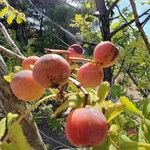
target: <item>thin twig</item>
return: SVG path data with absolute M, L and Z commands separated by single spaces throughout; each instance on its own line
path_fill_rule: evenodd
M 125 21 L 127 23 L 128 23 L 127 19 L 124 17 L 120 10 L 119 6 L 117 4 L 116 6 L 118 11 L 120 15 Z M 133 31 L 134 29 L 130 24 L 129 26 Z
M 39 129 L 40 133 L 45 137 L 53 142 L 57 143 L 58 144 L 63 146 L 72 150 L 76 150 L 75 149 L 67 145 L 65 145 L 65 144 L 60 142 L 56 140 L 51 137 L 47 136 L 43 131 Z
M 65 42 L 65 41 L 60 38 L 55 34 L 51 33 L 48 33 L 51 35 L 55 37 L 64 44 L 68 47 L 71 46 Z
M 134 23 L 135 19 L 132 19 L 132 20 L 127 23 L 126 23 L 119 27 L 115 30 L 110 33 L 110 37 L 112 37 L 117 33 L 131 24 Z M 149 8 L 148 10 L 147 10 L 140 15 L 139 14 L 139 18 L 140 18 L 147 14 L 150 10 Z
M 110 13 L 112 11 L 119 1 L 120 0 L 117 0 L 113 2 L 108 11 Z
M 144 26 L 150 19 L 150 13 L 143 21 L 142 23 L 141 21 L 141 25 Z

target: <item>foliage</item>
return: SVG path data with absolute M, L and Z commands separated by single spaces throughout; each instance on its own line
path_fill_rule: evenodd
M 15 121 L 18 115 L 17 114 L 13 114 L 9 113 L 6 118 L 2 119 L 0 122 L 0 137 L 1 141 L 4 141 L 0 143 L 0 148 L 4 150 L 12 150 L 10 149 L 18 150 L 22 149 L 23 150 L 33 150 L 27 142 L 27 141 L 23 133 L 21 125 L 18 123 L 16 122 L 15 124 Z M 9 138 L 9 142 L 8 140 Z
M 9 25 L 13 22 L 14 18 L 18 24 L 23 23 L 21 22 L 26 21 L 25 14 L 22 13 L 10 6 L 6 0 L 1 0 L 0 3 L 3 7 L 1 11 L 0 12 L 0 18 L 1 18 L 5 16 L 7 17 L 7 22 Z

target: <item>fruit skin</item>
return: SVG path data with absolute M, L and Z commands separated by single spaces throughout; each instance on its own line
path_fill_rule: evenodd
M 89 146 L 93 146 L 102 143 L 105 139 L 107 135 L 108 128 L 107 121 L 104 115 L 100 111 L 95 108 L 78 108 L 70 113 L 67 118 L 66 120 L 65 133 L 68 140 L 71 144 L 77 147 L 85 146 L 85 147 Z
M 31 70 L 31 66 L 29 65 L 34 65 L 35 63 L 39 58 L 38 56 L 30 56 L 28 57 L 22 61 L 22 68 L 25 70 Z
M 70 52 L 69 55 L 69 57 L 75 57 L 82 58 L 83 57 L 82 52 L 83 54 L 83 50 L 81 46 L 77 44 L 74 44 L 72 45 L 66 50 Z
M 14 95 L 19 99 L 25 101 L 29 101 L 39 99 L 44 94 L 45 90 L 45 89 L 37 84 L 33 78 L 32 73 L 32 71 L 28 70 L 23 70 L 19 72 L 15 74 L 15 75 L 12 80 L 10 84 L 11 89 Z
M 77 78 L 83 86 L 90 88 L 94 88 L 100 85 L 100 84 L 103 80 L 104 76 L 103 69 L 98 67 L 97 65 L 91 63 L 87 63 L 83 65 L 82 65 L 77 72 Z
M 33 77 L 39 85 L 40 84 L 42 87 L 47 88 L 54 87 L 54 88 L 59 86 L 60 85 L 64 84 L 66 82 L 70 75 L 70 67 L 68 62 L 62 57 L 56 54 L 46 54 L 39 58 L 39 60 L 34 64 L 33 71 Z
M 93 55 L 94 60 L 105 68 L 112 66 L 114 64 L 115 64 L 118 59 L 119 55 L 119 51 L 113 43 L 109 41 L 104 41 L 100 43 L 95 47 Z

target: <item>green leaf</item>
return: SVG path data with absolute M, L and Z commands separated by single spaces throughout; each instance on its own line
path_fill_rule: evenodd
M 10 25 L 12 22 L 15 16 L 15 14 L 13 10 L 8 14 L 7 19 L 7 23 Z
M 127 97 L 123 96 L 121 97 L 120 98 L 120 102 L 124 105 L 126 110 L 131 113 L 133 113 L 141 117 L 143 117 L 142 112 L 137 108 L 136 107 Z
M 0 18 L 5 16 L 8 12 L 9 11 L 9 7 L 7 6 L 3 8 L 0 12 Z
M 69 97 L 63 104 L 59 106 L 53 114 L 54 118 L 56 116 L 63 111 L 70 107 L 76 108 L 81 107 L 81 106 L 83 102 L 83 98 L 82 98 L 78 95 L 73 95 Z
M 12 150 L 12 148 L 12 147 L 16 149 L 13 149 L 14 150 L 33 150 L 28 143 L 24 135 L 20 124 L 16 124 L 16 123 L 12 125 L 11 125 L 8 131 L 8 135 L 10 139 L 11 142 L 9 143 L 6 142 L 2 143 L 2 149 L 5 150 Z
M 90 90 L 89 93 L 89 101 L 91 105 L 93 102 L 97 102 L 99 99 L 95 90 Z
M 107 138 L 102 144 L 97 145 L 92 148 L 92 150 L 109 150 L 110 142 L 111 141 Z
M 145 99 L 143 103 L 143 105 L 142 112 L 145 118 L 150 118 L 150 99 Z
M 11 126 L 11 125 L 13 122 L 18 116 L 17 114 L 8 113 L 7 116 L 7 125 L 8 127 Z
M 127 137 L 124 135 L 121 136 L 120 145 L 120 150 L 149 150 L 150 148 L 150 144 L 142 143 L 138 142 L 140 143 L 132 141 Z
M 11 73 L 7 75 L 4 75 L 4 79 L 8 82 L 10 83 L 15 74 L 16 73 Z
M 110 84 L 106 81 L 105 81 L 101 83 L 99 87 L 97 92 L 97 96 L 98 96 L 100 101 L 101 101 L 105 100 L 108 95 L 108 94 L 110 90 Z
M 123 112 L 124 108 L 124 106 L 120 103 L 115 103 L 115 104 L 107 109 L 105 115 L 107 119 L 108 123 L 116 117 Z
M 6 118 L 3 118 L 0 122 L 0 139 L 1 139 L 5 132 L 6 126 Z
M 146 119 L 144 119 L 141 124 L 140 128 L 139 129 L 139 135 L 138 133 L 139 137 L 139 141 L 141 142 L 150 143 L 150 133 L 149 135 L 150 131 L 150 120 Z

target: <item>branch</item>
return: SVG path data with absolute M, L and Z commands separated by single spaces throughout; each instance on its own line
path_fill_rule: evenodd
M 124 59 L 121 63 L 120 69 L 119 69 L 117 73 L 114 77 L 114 80 L 118 77 L 121 72 L 123 68 L 125 60 L 124 62 Z
M 132 20 L 127 23 L 126 23 L 119 27 L 115 30 L 110 33 L 110 37 L 112 37 L 117 33 L 123 29 L 131 24 L 136 20 L 134 19 L 132 19 Z M 138 17 L 140 18 L 147 14 L 150 10 L 149 8 L 148 10 L 147 10 L 139 16 Z
M 78 42 L 75 36 L 70 32 L 55 22 L 53 21 L 48 17 L 41 12 L 31 1 L 32 0 L 27 0 L 35 11 L 37 12 L 47 20 L 48 22 L 54 26 L 54 28 L 56 28 L 64 32 L 67 37 L 68 41 L 70 41 L 70 44 L 77 43 Z
M 121 12 L 118 6 L 116 5 L 117 8 L 120 15 L 125 21 L 127 24 L 128 22 Z M 134 28 L 130 25 L 129 25 L 132 30 L 134 30 Z
M 136 26 L 140 32 L 143 39 L 146 47 L 147 47 L 149 53 L 150 55 L 150 44 L 144 30 L 140 22 L 136 7 L 136 5 L 134 1 L 135 0 L 130 0 L 131 6 L 132 6 L 133 14 L 135 18 L 135 22 Z
M 111 12 L 117 4 L 119 1 L 120 0 L 117 0 L 113 2 L 108 11 L 110 14 Z
M 130 71 L 127 71 L 127 73 L 130 78 L 137 87 L 138 87 L 138 83 L 137 79 L 133 76 L 133 73 L 132 75 Z M 149 96 L 148 95 L 141 87 L 138 91 L 140 91 L 141 94 L 145 97 Z
M 4 25 L 0 22 L 0 29 L 3 35 L 11 48 L 12 48 L 13 52 L 25 58 L 22 53 L 21 53 L 19 49 L 14 42 L 8 33 Z
M 150 13 L 144 20 L 141 24 L 143 27 L 150 19 Z
M 4 55 L 4 56 L 12 59 L 16 59 L 20 61 L 21 63 L 25 57 L 19 55 L 15 53 L 10 50 L 9 50 L 6 48 L 0 45 L 0 54 Z

